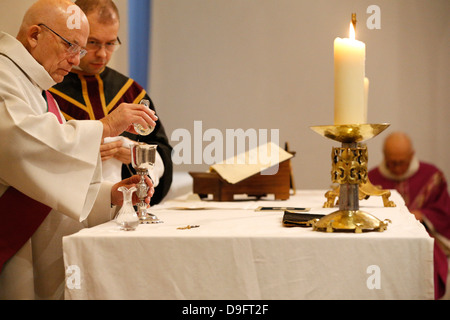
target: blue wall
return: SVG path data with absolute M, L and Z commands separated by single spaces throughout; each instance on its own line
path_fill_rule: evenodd
M 148 91 L 149 85 L 148 73 L 149 69 L 150 53 L 150 38 L 151 34 L 150 30 L 151 24 L 151 12 L 152 0 L 128 0 L 129 39 L 129 68 L 130 76 Z

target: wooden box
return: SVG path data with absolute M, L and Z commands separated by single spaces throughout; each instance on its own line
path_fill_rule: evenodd
M 206 197 L 212 193 L 214 201 L 234 201 L 234 195 L 241 194 L 246 194 L 250 196 L 262 197 L 272 193 L 276 200 L 289 200 L 291 183 L 291 169 L 290 158 L 280 163 L 277 173 L 273 175 L 263 175 L 259 173 L 237 183 L 232 184 L 223 179 L 217 172 L 188 172 L 193 178 L 193 192 L 197 194 L 202 198 Z

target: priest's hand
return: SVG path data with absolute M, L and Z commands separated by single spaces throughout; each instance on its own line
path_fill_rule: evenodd
M 125 164 L 130 164 L 131 162 L 131 157 L 130 148 L 120 147 L 116 153 L 114 154 L 114 158 Z
M 131 188 L 140 182 L 140 175 L 135 175 L 127 179 L 122 180 L 114 185 L 111 190 L 111 204 L 121 206 L 123 203 L 123 193 L 117 189 L 123 185 L 129 189 Z M 149 187 L 147 199 L 146 197 L 145 202 L 149 205 L 150 200 L 154 193 L 154 189 L 153 184 L 150 178 L 146 175 L 145 181 Z M 137 196 L 135 191 L 132 196 L 132 201 L 133 205 L 137 204 L 140 201 Z
M 140 124 L 146 128 L 150 126 L 154 127 L 158 119 L 154 111 L 141 104 L 135 104 L 121 103 L 115 110 L 99 121 L 101 121 L 103 125 L 103 134 L 101 138 L 119 136 L 122 132 L 126 131 L 137 134 L 133 127 L 134 122 Z
M 131 157 L 130 148 L 124 147 L 123 146 L 123 142 L 119 140 L 120 141 L 105 142 L 107 143 L 103 142 L 100 146 L 100 152 L 102 161 L 105 161 L 114 158 L 125 164 L 130 164 L 131 162 Z
M 118 141 L 106 142 L 105 144 L 104 140 L 100 146 L 100 153 L 102 161 L 105 161 L 115 157 L 116 154 L 122 146 L 123 145 L 122 141 Z M 130 151 L 131 150 L 127 149 L 129 154 L 130 154 Z M 130 157 L 131 159 L 131 154 Z

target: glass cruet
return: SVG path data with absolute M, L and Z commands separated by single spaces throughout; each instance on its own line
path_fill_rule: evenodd
M 135 186 L 129 189 L 123 186 L 117 189 L 123 193 L 123 204 L 116 217 L 115 222 L 119 225 L 121 230 L 130 231 L 135 230 L 139 223 L 139 219 L 136 212 L 133 207 L 132 202 L 132 194 L 137 190 Z

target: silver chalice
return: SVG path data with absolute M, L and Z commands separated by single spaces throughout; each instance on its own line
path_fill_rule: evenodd
M 131 162 L 133 167 L 141 178 L 140 182 L 136 186 L 137 190 L 136 193 L 140 201 L 137 205 L 138 211 L 139 220 L 141 224 L 158 223 L 164 222 L 159 219 L 153 214 L 147 212 L 147 204 L 145 201 L 149 188 L 145 181 L 145 176 L 148 175 L 148 170 L 152 168 L 155 165 L 157 145 L 151 145 L 143 143 L 136 143 L 131 148 Z

